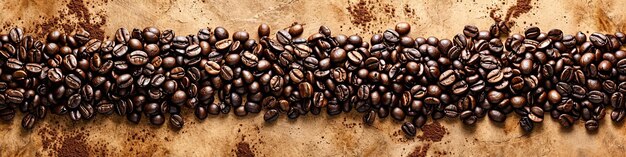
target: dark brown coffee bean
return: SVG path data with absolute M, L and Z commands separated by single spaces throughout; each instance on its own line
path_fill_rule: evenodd
M 363 119 L 364 123 L 368 125 L 372 125 L 374 123 L 376 116 L 376 112 L 374 110 L 370 110 L 370 111 L 365 114 L 364 113 Z
M 245 65 L 249 67 L 256 67 L 258 65 L 259 61 L 258 57 L 252 53 L 248 51 L 242 53 L 241 60 L 241 62 Z
M 264 117 L 263 117 L 265 122 L 271 122 L 276 120 L 277 118 L 278 120 L 279 114 L 278 110 L 274 109 L 269 109 L 271 110 L 266 111 L 264 115 Z
M 453 84 L 456 80 L 455 72 L 452 70 L 446 70 L 448 71 L 444 71 L 439 77 L 439 84 L 441 84 L 443 86 L 449 86 Z
M 128 62 L 132 64 L 137 66 L 144 65 L 148 62 L 149 59 L 147 53 L 146 53 L 143 51 L 139 50 L 131 52 L 128 56 Z
M 585 122 L 585 128 L 589 131 L 596 131 L 598 129 L 599 125 L 597 120 L 589 120 Z
M 160 114 L 156 114 L 158 115 L 154 115 L 150 117 L 150 123 L 154 125 L 159 125 L 160 127 L 160 125 L 164 124 L 165 120 L 164 116 Z
M 270 34 L 270 26 L 266 24 L 261 24 L 260 26 L 259 24 L 258 31 L 258 36 L 260 37 L 269 36 Z
M 569 127 L 573 124 L 574 120 L 574 118 L 570 115 L 566 114 L 562 114 L 558 116 L 558 118 L 560 122 L 560 124 L 564 127 Z
M 495 84 L 496 83 L 501 82 L 504 76 L 503 75 L 503 74 L 500 69 L 495 69 L 491 71 L 487 74 L 487 82 Z
M 522 117 L 519 122 L 520 127 L 525 131 L 528 132 L 532 131 L 534 127 L 534 123 L 529 119 L 531 118 L 526 117 Z
M 23 117 L 22 122 L 21 124 L 23 128 L 29 130 L 33 128 L 36 121 L 36 118 L 34 114 L 30 113 L 27 114 Z
M 404 112 L 401 108 L 397 107 L 393 108 L 391 112 L 391 115 L 395 120 L 402 121 L 406 118 L 404 117 L 406 117 Z
M 68 88 L 75 89 L 77 89 L 81 87 L 81 83 L 82 83 L 81 79 L 77 76 L 73 74 L 70 74 L 65 77 L 65 84 L 66 84 Z
M 399 42 L 400 40 L 400 34 L 394 30 L 389 29 L 387 30 L 383 33 L 383 37 L 386 42 L 395 43 Z
M 589 36 L 589 40 L 593 43 L 593 45 L 599 48 L 606 46 L 609 41 L 608 37 L 603 34 L 599 33 L 594 33 Z
M 181 116 L 177 114 L 174 114 L 170 116 L 170 123 L 173 128 L 178 129 L 182 128 L 184 125 L 184 120 Z
M 404 122 L 401 128 L 401 130 L 406 134 L 404 135 L 410 136 L 411 136 L 411 137 L 416 135 L 416 129 L 414 124 L 410 122 Z
M 133 77 L 129 74 L 123 74 L 118 76 L 114 79 L 116 79 L 116 83 L 118 84 L 120 88 L 126 88 L 133 84 Z
M 504 122 L 506 119 L 506 115 L 500 111 L 496 110 L 490 110 L 488 113 L 489 118 L 494 121 L 497 122 Z
M 621 122 L 624 118 L 625 113 L 624 109 L 614 109 L 611 113 L 611 119 L 615 122 Z
M 478 35 L 478 31 L 479 31 L 477 27 L 472 25 L 466 25 L 464 28 L 463 32 L 466 37 L 474 38 L 475 37 Z
M 397 31 L 399 35 L 406 35 L 410 32 L 411 28 L 410 24 L 409 24 L 405 22 L 401 22 L 397 24 L 396 23 L 395 29 L 396 33 Z
M 12 29 L 11 29 L 9 33 L 9 37 L 12 42 L 16 44 L 20 43 L 24 37 L 24 33 L 22 29 L 17 27 Z
M 276 33 L 276 38 L 279 43 L 285 45 L 291 44 L 292 37 L 287 30 L 281 30 Z
M 536 39 L 541 33 L 540 29 L 538 27 L 534 26 L 526 28 L 525 33 L 526 38 L 531 39 Z

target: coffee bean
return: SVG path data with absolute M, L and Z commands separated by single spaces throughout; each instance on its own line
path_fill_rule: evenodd
M 504 122 L 506 119 L 506 115 L 500 111 L 496 110 L 490 110 L 488 113 L 489 118 L 494 121 L 497 122 Z
M 250 52 L 247 51 L 243 53 L 241 58 L 241 62 L 245 65 L 249 67 L 255 67 L 257 66 L 259 61 L 258 57 Z
M 597 91 L 590 91 L 587 96 L 589 101 L 593 103 L 599 103 L 603 102 L 606 96 L 603 92 Z
M 17 27 L 12 29 L 11 29 L 9 33 L 10 40 L 14 43 L 17 44 L 21 42 L 24 37 L 24 33 L 22 29 Z
M 529 119 L 531 118 L 526 117 L 522 117 L 519 122 L 520 127 L 525 131 L 528 132 L 532 131 L 534 127 L 534 123 Z
M 177 129 L 179 129 L 183 127 L 184 125 L 184 120 L 181 116 L 177 114 L 174 114 L 170 116 L 170 122 L 171 126 Z
M 397 24 L 396 23 L 395 29 L 396 33 L 397 31 L 399 35 L 405 35 L 409 33 L 411 28 L 410 24 L 409 24 L 405 22 L 401 22 Z
M 396 107 L 397 108 L 393 108 L 391 114 L 391 115 L 394 119 L 399 121 L 403 121 L 405 117 L 405 115 L 404 111 L 400 108 Z
M 620 108 L 621 109 L 614 109 L 611 113 L 611 119 L 615 122 L 621 122 L 624 118 L 624 114 L 625 114 L 624 110 Z
M 400 38 L 400 34 L 397 32 L 393 30 L 389 29 L 390 30 L 386 30 L 383 34 L 383 37 L 385 41 L 391 43 L 395 43 L 399 42 Z
M 449 86 L 453 84 L 456 80 L 455 72 L 452 70 L 446 70 L 448 71 L 444 71 L 439 77 L 439 84 L 441 84 L 443 86 Z
M 262 24 L 260 25 L 259 25 L 258 29 L 258 33 L 259 37 L 269 36 L 270 34 L 270 27 L 266 24 Z
M 280 44 L 287 45 L 291 43 L 292 37 L 287 30 L 281 30 L 276 34 L 276 38 L 277 40 Z
M 594 33 L 589 36 L 589 40 L 593 43 L 594 46 L 601 48 L 605 46 L 606 46 L 609 41 L 608 37 L 600 33 Z
M 31 129 L 33 128 L 36 121 L 36 118 L 34 114 L 30 113 L 27 114 L 23 117 L 22 122 L 21 124 L 24 129 Z
M 599 126 L 598 121 L 594 120 L 589 120 L 585 122 L 585 128 L 589 131 L 595 131 L 597 130 Z
M 271 110 L 266 111 L 263 117 L 265 122 L 270 122 L 274 121 L 279 117 L 279 113 L 278 110 L 274 109 L 269 109 Z
M 534 26 L 526 28 L 525 33 L 526 38 L 531 39 L 535 39 L 539 36 L 541 32 L 539 28 Z
M 333 50 L 330 54 L 331 61 L 334 63 L 338 63 L 342 62 L 346 59 L 347 55 L 347 52 L 343 49 L 340 48 L 338 49 Z
M 143 51 L 139 50 L 131 52 L 128 56 L 128 60 L 129 62 L 130 63 L 137 66 L 143 65 L 147 63 L 148 61 L 148 54 Z
M 475 37 L 478 35 L 478 31 L 479 31 L 477 27 L 472 25 L 466 25 L 464 28 L 463 32 L 466 37 L 474 38 Z
M 491 71 L 487 74 L 487 82 L 492 83 L 496 83 L 501 82 L 503 78 L 503 74 L 500 69 L 495 69 Z
M 401 130 L 406 134 L 404 135 L 411 136 L 415 136 L 416 134 L 416 129 L 414 124 L 410 122 L 404 122 L 401 128 Z

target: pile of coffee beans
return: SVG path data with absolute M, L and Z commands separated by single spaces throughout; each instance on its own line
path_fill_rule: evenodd
M 407 121 L 400 127 L 407 135 L 414 136 L 417 129 L 424 125 L 428 119 L 457 118 L 467 125 L 472 125 L 485 116 L 496 122 L 504 122 L 510 113 L 517 113 L 521 118 L 519 124 L 523 130 L 530 131 L 548 115 L 565 127 L 569 127 L 581 119 L 588 131 L 596 130 L 608 107 L 613 107 L 609 117 L 616 122 L 624 120 L 626 85 L 626 53 L 620 49 L 626 38 L 623 33 L 608 34 L 594 33 L 588 36 L 581 32 L 570 36 L 557 29 L 542 32 L 538 27 L 528 27 L 523 34 L 509 34 L 507 29 L 494 25 L 487 32 L 469 25 L 450 40 L 433 37 L 408 37 L 411 27 L 408 23 L 398 23 L 395 28 L 374 35 L 368 40 L 356 35 L 333 34 L 328 27 L 320 26 L 319 31 L 308 36 L 303 35 L 303 26 L 297 23 L 270 36 L 270 26 L 263 24 L 258 27 L 258 39 L 251 39 L 249 33 L 241 31 L 230 33 L 222 27 L 200 29 L 196 35 L 178 35 L 172 30 L 160 30 L 154 27 L 129 30 L 121 27 L 111 39 L 102 40 L 89 37 L 91 33 L 81 30 L 68 34 L 57 31 L 50 32 L 42 42 L 24 34 L 23 29 L 15 28 L 0 37 L 0 119 L 7 121 L 13 120 L 17 110 L 23 112 L 22 126 L 29 130 L 49 113 L 68 116 L 73 120 L 88 120 L 94 117 L 115 114 L 126 117 L 131 123 L 139 123 L 143 116 L 153 125 L 163 125 L 167 120 L 172 128 L 180 128 L 184 126 L 183 111 L 191 112 L 202 121 L 210 115 L 227 114 L 231 112 L 238 116 L 245 116 L 250 113 L 262 113 L 266 122 L 276 121 L 282 114 L 292 120 L 307 114 L 317 115 L 324 113 L 334 115 L 355 111 L 363 114 L 363 122 L 370 125 L 378 118 L 390 117 L 398 121 Z

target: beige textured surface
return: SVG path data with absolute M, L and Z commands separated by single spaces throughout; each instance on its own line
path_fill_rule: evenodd
M 54 155 L 55 151 L 44 146 L 47 141 L 62 145 L 62 135 L 70 136 L 78 131 L 84 132 L 93 155 L 102 155 L 95 150 L 105 149 L 108 155 L 122 156 L 139 153 L 143 156 L 235 156 L 236 144 L 243 141 L 250 144 L 254 153 L 260 156 L 405 156 L 421 146 L 430 145 L 426 153 L 430 156 L 527 156 L 620 156 L 626 153 L 626 130 L 623 125 L 611 122 L 608 116 L 602 121 L 598 132 L 588 133 L 580 121 L 572 129 L 562 129 L 557 122 L 548 117 L 542 125 L 536 125 L 533 134 L 524 134 L 517 123 L 518 116 L 511 114 L 505 124 L 497 124 L 483 118 L 476 126 L 464 126 L 457 120 L 440 120 L 449 132 L 441 142 L 406 140 L 403 134 L 398 134 L 400 123 L 389 119 L 377 119 L 374 126 L 362 125 L 361 115 L 354 112 L 333 117 L 308 115 L 297 120 L 288 120 L 283 114 L 276 123 L 264 124 L 261 115 L 252 115 L 242 118 L 231 115 L 211 116 L 203 121 L 196 120 L 189 110 L 184 110 L 186 123 L 182 130 L 174 131 L 165 126 L 161 127 L 150 126 L 144 116 L 140 125 L 129 124 L 124 117 L 114 116 L 104 117 L 100 115 L 91 121 L 71 122 L 67 116 L 48 115 L 47 120 L 38 122 L 32 131 L 23 130 L 20 126 L 22 114 L 18 114 L 11 123 L 0 122 L 0 156 L 17 156 Z M 380 4 L 371 4 L 377 19 L 369 23 L 370 27 L 355 26 L 350 22 L 351 16 L 346 8 L 359 1 L 317 0 L 313 1 L 295 0 L 239 1 L 215 0 L 198 1 L 186 0 L 144 0 L 140 1 L 110 0 L 87 5 L 91 13 L 101 13 L 108 17 L 103 29 L 110 37 L 118 27 L 139 28 L 153 25 L 162 29 L 171 28 L 178 34 L 194 34 L 202 27 L 224 26 L 231 32 L 242 29 L 251 32 L 256 39 L 256 27 L 263 22 L 267 23 L 275 30 L 286 27 L 295 22 L 305 24 L 305 34 L 316 31 L 320 25 L 330 26 L 334 34 L 361 34 L 369 37 L 371 33 L 393 27 L 398 21 L 406 21 L 412 24 L 411 36 L 434 36 L 447 39 L 461 31 L 464 25 L 469 24 L 485 29 L 492 24 L 489 14 L 489 8 L 496 7 L 502 8 L 501 15 L 510 6 L 515 4 L 515 0 L 496 1 L 444 0 L 427 2 L 379 0 Z M 520 32 L 529 25 L 538 26 L 546 31 L 551 28 L 559 28 L 570 35 L 578 30 L 585 32 L 605 32 L 626 31 L 626 13 L 622 9 L 626 7 L 626 0 L 585 1 L 557 0 L 553 1 L 532 1 L 533 9 L 517 18 L 513 32 Z M 61 9 L 66 9 L 66 2 L 37 0 L 0 0 L 0 24 L 7 26 L 18 26 L 31 30 L 45 18 L 53 16 Z M 395 8 L 394 18 L 381 11 L 383 6 Z M 4 27 L 1 32 L 8 32 L 9 27 Z M 409 14 L 405 8 L 414 10 Z

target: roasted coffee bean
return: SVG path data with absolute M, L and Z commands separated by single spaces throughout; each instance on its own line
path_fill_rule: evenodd
M 243 53 L 241 57 L 241 62 L 245 65 L 249 67 L 256 67 L 258 64 L 259 60 L 257 56 L 250 52 L 247 51 Z
M 401 22 L 397 24 L 396 23 L 395 29 L 396 33 L 397 31 L 399 35 L 405 35 L 409 33 L 411 28 L 410 24 L 409 24 L 405 22 Z
M 489 118 L 494 121 L 497 122 L 504 122 L 506 119 L 506 115 L 500 111 L 496 110 L 490 110 L 488 113 Z
M 163 115 L 159 114 L 151 116 L 150 117 L 150 123 L 154 125 L 162 125 L 165 121 L 165 119 Z
M 22 29 L 17 27 L 12 29 L 11 29 L 9 33 L 9 37 L 12 42 L 16 44 L 20 43 L 24 37 L 24 33 Z
M 525 131 L 528 132 L 532 131 L 534 127 L 534 123 L 529 119 L 531 118 L 526 117 L 522 117 L 519 122 L 520 127 Z
M 278 120 L 279 115 L 279 111 L 275 109 L 271 109 L 267 111 L 266 111 L 263 117 L 265 122 L 271 122 L 276 120 L 277 118 Z
M 443 86 L 449 86 L 453 84 L 456 80 L 455 72 L 452 70 L 446 70 L 448 71 L 444 71 L 439 77 L 439 84 L 441 84 Z
M 478 31 L 479 31 L 477 27 L 472 25 L 466 25 L 464 28 L 463 32 L 466 37 L 474 38 L 475 37 L 478 35 Z
M 383 37 L 386 42 L 395 43 L 399 42 L 400 40 L 400 34 L 397 32 L 393 30 L 389 29 L 390 30 L 386 30 L 383 34 Z
M 594 46 L 601 48 L 605 46 L 606 46 L 609 41 L 608 37 L 600 33 L 594 33 L 589 36 L 589 40 L 593 43 Z
M 410 122 L 404 122 L 401 128 L 401 130 L 406 134 L 404 135 L 411 136 L 415 136 L 416 134 L 416 128 L 414 124 Z
M 374 110 L 370 110 L 370 111 L 365 114 L 364 113 L 363 119 L 364 123 L 370 125 L 372 125 L 374 123 L 376 116 L 376 112 Z
M 261 24 L 260 26 L 259 24 L 258 31 L 258 36 L 260 37 L 269 36 L 270 34 L 270 27 L 266 24 Z
M 177 114 L 174 114 L 170 116 L 170 123 L 173 128 L 179 129 L 183 127 L 184 125 L 184 120 L 181 116 Z
M 596 131 L 598 129 L 599 125 L 597 120 L 589 120 L 585 122 L 585 128 L 589 131 Z
M 391 116 L 395 119 L 399 121 L 403 121 L 405 118 L 406 117 L 404 112 L 401 108 L 395 107 L 397 108 L 393 108 L 391 112 Z
M 30 113 L 27 114 L 23 117 L 22 122 L 21 124 L 24 129 L 31 129 L 33 128 L 36 121 L 36 118 L 34 114 Z
M 130 64 L 138 66 L 143 65 L 147 63 L 149 59 L 147 53 L 143 51 L 139 50 L 131 52 L 128 56 L 128 59 L 127 59 Z

